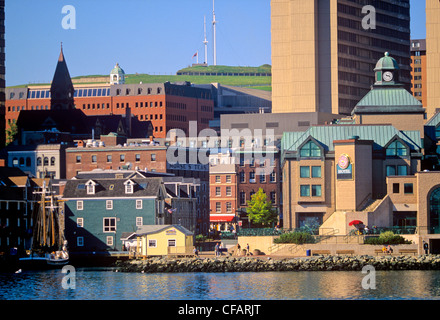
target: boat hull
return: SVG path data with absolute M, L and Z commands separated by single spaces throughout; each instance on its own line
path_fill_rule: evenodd
M 26 257 L 24 258 L 20 258 L 18 262 L 19 268 L 23 270 L 39 270 L 54 269 L 61 268 L 69 263 L 69 259 L 57 259 L 55 260 L 49 259 L 45 257 Z

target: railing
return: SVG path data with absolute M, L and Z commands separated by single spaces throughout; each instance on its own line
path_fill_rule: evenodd
M 243 228 L 238 231 L 238 236 L 274 236 L 279 235 L 285 232 L 286 231 L 278 229 L 272 228 Z

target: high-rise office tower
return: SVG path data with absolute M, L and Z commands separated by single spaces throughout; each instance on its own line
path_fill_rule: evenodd
M 413 96 L 421 102 L 426 107 L 426 99 L 427 93 L 426 80 L 427 82 L 426 75 L 426 39 L 412 39 L 411 42 L 411 52 L 412 82 L 412 92 Z
M 371 85 L 375 82 L 373 70 L 377 61 L 387 52 L 397 60 L 401 69 L 400 81 L 406 85 L 409 91 L 411 82 L 410 65 L 410 7 L 409 0 L 370 0 L 271 0 L 272 62 L 272 113 L 293 112 L 321 112 L 349 114 L 360 99 L 370 90 Z
M 427 80 L 427 93 L 426 106 L 425 106 L 428 120 L 440 109 L 440 2 L 437 0 L 426 0 L 426 58 Z
M 5 114 L 5 0 L 0 0 L 0 148 L 4 146 L 6 137 L 5 132 L 6 127 Z

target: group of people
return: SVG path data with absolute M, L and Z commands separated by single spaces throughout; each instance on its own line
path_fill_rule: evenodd
M 384 245 L 382 249 L 383 254 L 384 253 L 391 254 L 393 253 L 393 250 L 391 246 L 390 245 L 386 246 Z

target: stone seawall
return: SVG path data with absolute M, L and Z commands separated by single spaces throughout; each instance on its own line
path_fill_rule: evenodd
M 434 255 L 423 255 L 419 256 L 380 256 L 376 257 L 370 256 L 325 256 L 301 258 L 289 258 L 279 259 L 251 257 L 230 257 L 208 258 L 151 258 L 144 260 L 119 261 L 116 263 L 117 271 L 126 272 L 158 273 L 169 272 L 257 272 L 280 271 L 361 271 L 364 266 L 372 266 L 377 270 L 440 270 L 440 256 Z

